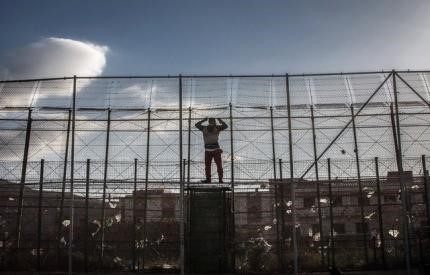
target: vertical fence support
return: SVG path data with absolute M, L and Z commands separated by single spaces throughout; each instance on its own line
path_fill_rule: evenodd
M 424 201 L 426 208 L 426 216 L 427 220 L 426 223 L 429 227 L 430 225 L 430 216 L 429 197 L 428 176 L 428 171 L 426 167 L 426 156 L 424 155 L 422 155 L 422 164 L 423 176 L 424 194 Z
M 282 267 L 284 266 L 283 261 L 284 258 L 283 253 L 284 249 L 283 248 L 283 237 L 281 237 L 283 232 L 282 231 L 281 217 L 283 216 L 283 197 L 279 198 L 280 191 L 279 188 L 281 183 L 277 183 L 276 161 L 275 140 L 274 136 L 273 113 L 273 108 L 274 107 L 270 106 L 270 112 L 271 138 L 272 156 L 272 160 L 273 178 L 275 182 L 275 194 L 276 216 L 276 221 L 277 219 L 276 227 L 278 247 L 278 256 L 280 259 L 280 263 Z
M 235 262 L 236 258 L 235 251 L 235 187 L 234 183 L 235 179 L 234 174 L 234 136 L 233 115 L 232 104 L 230 101 L 229 106 L 229 112 L 230 134 L 230 154 L 231 176 L 231 216 L 232 220 L 231 239 L 232 261 L 232 266 L 235 267 Z
M 386 269 L 386 265 L 385 244 L 385 239 L 384 235 L 383 218 L 382 206 L 381 197 L 380 181 L 379 168 L 379 164 L 378 157 L 375 157 L 375 170 L 376 176 L 377 194 L 378 212 L 379 232 L 381 244 L 380 245 L 381 249 L 381 253 L 383 268 Z
M 274 131 L 273 112 L 273 108 L 274 107 L 270 106 L 270 119 L 271 131 L 272 153 L 273 171 L 274 180 L 276 181 L 277 177 L 277 173 L 276 168 L 277 164 L 276 163 L 276 155 L 275 142 Z
M 74 231 L 73 233 L 74 221 L 74 166 L 75 138 L 76 116 L 76 86 L 77 78 L 78 77 L 74 76 L 73 81 L 73 88 L 72 111 L 72 130 L 71 149 L 70 178 L 70 195 L 69 193 L 70 199 L 69 211 L 70 219 L 69 237 L 68 252 L 68 275 L 72 275 L 73 267 L 73 261 L 72 263 L 73 255 L 73 237 Z
M 185 229 L 186 239 L 187 245 L 186 243 L 187 249 L 186 256 L 188 265 L 187 270 L 188 272 L 190 269 L 189 265 L 190 259 L 190 225 L 189 221 L 190 211 L 190 202 L 189 204 L 190 198 L 190 185 L 191 163 L 191 103 L 190 101 L 190 106 L 188 106 L 188 136 L 187 157 L 187 178 L 186 176 L 187 182 L 187 191 L 186 210 L 185 210 L 187 214 L 186 215 L 188 223 L 186 228 Z
M 233 118 L 232 103 L 229 103 L 229 113 L 230 131 L 230 156 L 231 174 L 231 186 L 233 192 L 234 190 L 234 140 L 233 136 L 234 132 L 233 122 Z
M 134 173 L 133 181 L 134 185 L 133 192 L 132 201 L 133 222 L 132 243 L 131 245 L 132 249 L 132 270 L 135 271 L 136 269 L 136 247 L 137 231 L 136 227 L 137 225 L 136 208 L 137 188 L 137 172 L 138 160 L 136 157 L 134 160 Z
M 291 189 L 292 209 L 292 218 L 293 227 L 292 225 L 293 233 L 292 231 L 293 237 L 292 235 L 293 243 L 293 248 L 294 256 L 293 260 L 294 268 L 294 274 L 297 275 L 298 273 L 298 249 L 297 232 L 297 228 L 296 207 L 296 197 L 295 195 L 296 183 L 293 177 L 291 184 Z
M 392 131 L 393 135 L 393 139 L 395 150 L 396 158 L 397 166 L 398 164 L 398 153 L 399 155 L 398 148 L 398 142 L 396 128 L 395 116 L 394 111 L 393 105 L 391 102 L 390 107 L 390 116 Z
M 280 209 L 279 211 L 277 206 L 277 210 L 278 212 L 277 215 L 277 226 L 278 228 L 280 223 L 280 238 L 278 235 L 278 246 L 280 247 L 280 251 L 281 263 L 282 270 L 286 270 L 286 265 L 285 246 L 284 241 L 287 237 L 286 235 L 285 216 L 285 212 L 284 193 L 283 174 L 283 168 L 282 170 L 283 163 L 282 159 L 279 159 L 279 175 L 280 183 L 275 186 L 277 189 L 275 194 L 276 196 L 276 203 L 280 202 Z M 280 200 L 279 199 L 280 196 Z
M 182 162 L 183 169 L 182 172 L 183 173 L 182 177 L 185 183 L 187 177 L 186 173 L 187 169 L 186 166 L 187 168 L 187 159 L 184 158 Z M 188 184 L 189 182 L 187 181 L 187 188 L 189 184 Z
M 312 130 L 313 148 L 315 175 L 316 180 L 317 196 L 318 218 L 318 223 L 320 234 L 320 239 L 319 241 L 321 253 L 321 263 L 323 267 L 325 263 L 324 249 L 324 245 L 323 238 L 324 240 L 323 228 L 323 224 L 321 206 L 321 199 L 319 175 L 319 171 L 317 148 L 315 122 L 314 110 L 313 105 L 310 107 L 311 113 L 311 122 Z
M 330 242 L 331 246 L 330 247 L 331 255 L 330 260 L 331 258 L 331 265 L 332 267 L 336 267 L 335 243 L 334 236 L 334 232 L 333 211 L 333 202 L 332 191 L 331 170 L 331 163 L 330 158 L 327 159 L 328 177 L 329 197 L 329 202 L 330 222 Z
M 19 252 L 21 236 L 22 217 L 23 213 L 24 191 L 24 187 L 26 180 L 27 165 L 29 148 L 29 144 L 31 135 L 32 119 L 32 111 L 30 108 L 28 111 L 27 125 L 26 128 L 26 133 L 23 158 L 21 176 L 19 193 L 18 204 L 17 220 L 16 231 L 16 245 L 17 253 Z M 19 257 L 16 258 L 19 260 Z
M 107 183 L 108 171 L 109 153 L 110 137 L 111 115 L 111 109 L 108 109 L 107 128 L 106 136 L 105 151 L 104 167 L 103 188 L 102 202 L 101 217 L 101 240 L 100 244 L 101 248 L 100 257 L 100 264 L 103 269 L 104 263 L 103 264 L 104 253 L 104 249 L 105 243 L 104 245 L 105 231 L 105 221 L 106 211 L 105 207 L 106 195 Z
M 189 220 L 190 211 L 189 207 L 190 189 L 189 190 L 190 183 L 191 161 L 191 127 L 192 127 L 191 123 L 192 111 L 191 107 L 191 103 L 190 101 L 190 105 L 188 108 L 188 130 L 187 153 L 187 161 L 184 160 L 184 167 L 186 164 L 186 172 L 187 174 L 185 178 L 185 174 L 184 176 L 184 180 L 186 178 L 187 186 L 187 192 L 186 209 L 183 211 L 186 211 L 186 217 L 188 222 L 186 227 L 185 230 L 184 228 L 186 237 L 185 240 L 187 243 L 186 245 L 187 249 L 186 254 L 188 254 L 183 256 L 187 258 L 186 262 L 188 263 L 187 266 L 187 271 L 191 270 L 190 269 L 189 267 L 190 259 L 190 225 Z M 185 167 L 184 169 L 184 173 L 185 173 Z
M 294 275 L 298 274 L 298 247 L 296 229 L 296 212 L 295 207 L 296 209 L 295 198 L 295 190 L 294 167 L 293 149 L 292 130 L 291 107 L 291 101 L 289 85 L 289 77 L 286 73 L 286 85 L 287 101 L 288 123 L 289 152 L 290 174 L 291 185 L 292 209 L 293 224 L 292 228 L 293 236 L 293 243 L 294 257 L 293 261 L 294 265 Z
M 182 133 L 183 135 L 182 122 L 182 110 L 183 112 L 182 105 L 182 75 L 179 75 L 179 159 L 180 193 L 180 269 L 181 275 L 184 275 L 185 271 L 185 255 L 184 224 L 185 220 L 184 219 L 184 185 L 182 160 L 183 152 L 183 140 Z
M 89 201 L 90 181 L 90 159 L 87 159 L 86 166 L 86 181 L 85 202 L 85 232 L 84 243 L 85 241 L 84 248 L 84 268 L 85 272 L 88 272 L 88 246 L 89 238 L 88 238 L 90 233 L 89 230 Z
M 37 270 L 40 271 L 41 269 L 41 252 L 42 232 L 42 224 L 43 204 L 43 190 L 44 170 L 44 159 L 41 159 L 40 166 L 40 173 L 39 188 L 38 209 L 38 213 L 37 224 L 38 222 L 37 231 Z
M 221 246 L 224 253 L 229 251 L 229 245 L 226 241 L 226 232 L 227 234 L 229 228 L 228 223 L 228 218 L 229 214 L 226 207 L 226 198 L 228 197 L 227 192 L 226 190 L 223 190 L 221 199 L 220 204 L 224 206 L 219 209 L 221 210 L 223 219 L 221 230 L 222 234 L 221 235 L 222 242 Z M 227 257 L 222 257 L 221 264 L 224 268 L 229 262 L 226 258 Z M 190 235 L 188 235 L 188 240 Z M 230 272 L 233 270 L 229 270 Z
M 274 206 L 276 221 L 276 231 L 277 251 L 278 263 L 278 267 L 280 270 L 284 270 L 285 268 L 283 252 L 283 238 L 281 235 L 281 231 L 280 227 L 282 226 L 280 223 L 281 220 L 282 206 L 279 199 L 279 194 L 281 191 L 281 186 L 280 182 L 275 181 L 274 184 L 274 198 L 275 202 Z
M 279 161 L 279 178 L 281 182 L 283 179 L 283 171 L 282 167 L 283 163 L 282 159 L 277 160 Z
M 190 160 L 191 156 L 191 121 L 192 113 L 191 106 L 189 106 L 188 111 L 188 138 L 187 157 L 187 182 L 189 187 L 190 180 L 191 158 Z
M 364 216 L 364 200 L 362 183 L 361 178 L 361 173 L 359 156 L 358 147 L 356 127 L 355 121 L 354 108 L 351 104 L 350 108 L 351 112 L 351 116 L 353 131 L 354 147 L 354 151 L 356 163 L 357 177 L 359 193 L 358 200 L 360 209 L 361 223 L 363 243 L 363 247 L 365 258 L 366 267 L 369 268 L 369 258 L 367 240 L 367 228 Z
M 147 236 L 147 213 L 148 195 L 149 173 L 149 169 L 150 147 L 150 140 L 151 118 L 151 111 L 152 110 L 148 109 L 147 124 L 147 137 L 145 161 L 145 181 L 144 202 L 143 223 L 143 236 L 142 259 L 142 270 L 144 270 L 145 266 L 145 255 L 147 243 L 146 244 Z
M 392 131 L 393 139 L 395 150 L 397 167 L 399 167 L 399 161 L 398 154 L 399 156 L 398 147 L 398 142 L 396 129 L 396 125 L 394 111 L 393 105 L 391 102 L 390 107 L 390 116 Z M 399 261 L 398 256 L 398 251 L 397 238 L 394 238 L 394 242 L 395 256 L 396 261 Z
M 57 260 L 58 268 L 61 268 L 61 261 L 60 263 L 61 256 L 60 243 L 63 224 L 62 224 L 64 212 L 64 205 L 65 193 L 67 177 L 67 165 L 68 161 L 69 145 L 70 134 L 71 120 L 72 111 L 73 110 L 69 109 L 68 116 L 68 120 L 66 134 L 66 140 L 65 149 L 64 160 L 63 175 L 62 182 L 61 197 L 59 210 L 58 221 L 57 245 Z
M 143 223 L 143 243 L 141 259 L 142 265 L 142 270 L 144 270 L 145 266 L 145 255 L 147 243 L 146 241 L 147 239 L 147 213 L 148 195 L 149 173 L 149 168 L 150 146 L 150 140 L 151 118 L 151 111 L 152 110 L 148 109 L 147 118 L 147 137 L 145 161 L 145 179 L 144 200 Z M 134 200 L 138 197 L 136 192 Z M 142 245 L 141 241 L 139 243 Z M 138 269 L 139 271 L 139 266 Z
M 411 262 L 410 252 L 409 229 L 409 209 L 407 201 L 407 189 L 404 176 L 402 154 L 401 138 L 400 123 L 399 115 L 398 96 L 398 92 L 396 82 L 396 75 L 394 69 L 392 75 L 393 86 L 393 90 L 395 102 L 395 122 L 396 128 L 392 130 L 397 133 L 397 145 L 398 147 L 396 151 L 397 155 L 396 157 L 399 175 L 401 192 L 402 207 L 403 225 L 403 240 L 404 244 L 406 269 L 408 275 L 411 274 L 411 267 L 410 260 Z

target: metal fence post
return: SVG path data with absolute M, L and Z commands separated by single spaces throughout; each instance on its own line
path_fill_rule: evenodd
M 61 268 L 61 252 L 60 245 L 61 235 L 63 224 L 62 224 L 64 212 L 64 205 L 65 193 L 67 177 L 67 165 L 68 161 L 69 145 L 70 134 L 71 120 L 72 111 L 73 110 L 69 109 L 68 114 L 68 120 L 66 134 L 66 140 L 64 156 L 64 162 L 63 175 L 62 182 L 61 197 L 59 211 L 58 222 L 57 245 L 57 262 L 58 268 Z
M 185 271 L 185 247 L 184 232 L 185 234 L 184 227 L 184 198 L 184 185 L 182 161 L 183 151 L 183 140 L 182 133 L 183 135 L 182 114 L 182 110 L 183 112 L 182 105 L 182 75 L 179 75 L 179 177 L 180 183 L 179 181 L 180 187 L 180 267 L 181 275 L 184 275 Z
M 28 109 L 28 114 L 26 130 L 26 135 L 25 140 L 23 160 L 22 167 L 20 185 L 18 203 L 17 221 L 16 230 L 16 245 L 17 253 L 19 253 L 21 234 L 22 217 L 23 213 L 24 191 L 24 186 L 26 181 L 26 177 L 28 157 L 30 139 L 31 135 L 32 119 L 32 109 Z
M 232 266 L 235 267 L 235 262 L 236 258 L 235 251 L 236 251 L 235 246 L 235 187 L 234 180 L 235 182 L 234 171 L 234 138 L 233 113 L 233 109 L 231 101 L 229 104 L 229 111 L 230 133 L 230 154 L 231 176 L 231 195 L 232 193 L 231 202 L 231 209 L 232 225 L 231 236 L 232 258 Z
M 233 116 L 232 103 L 229 103 L 229 112 L 230 130 L 230 151 L 231 177 L 231 186 L 233 193 L 234 191 L 234 149 L 234 140 L 233 135 L 234 131 L 233 126 Z
M 108 171 L 109 153 L 110 137 L 111 115 L 111 109 L 108 109 L 107 127 L 105 149 L 104 169 L 103 186 L 102 204 L 101 215 L 101 239 L 100 246 L 101 244 L 100 260 L 100 264 L 103 269 L 104 264 L 103 260 L 104 256 L 104 248 L 105 228 L 106 220 L 105 222 L 106 215 L 105 211 L 106 205 L 105 207 L 106 195 L 107 183 Z
M 143 238 L 142 259 L 142 270 L 144 270 L 145 266 L 145 255 L 147 243 L 146 244 L 147 234 L 147 209 L 148 195 L 149 173 L 149 168 L 150 146 L 150 140 L 151 118 L 151 111 L 152 110 L 148 109 L 147 124 L 147 137 L 145 161 L 145 183 L 144 202 L 143 223 Z
M 282 205 L 280 202 L 278 193 L 279 194 L 281 190 L 280 183 L 275 181 L 274 184 L 274 198 L 275 202 L 274 207 L 276 223 L 276 235 L 277 247 L 278 267 L 281 271 L 285 268 L 284 264 L 283 249 L 283 240 L 281 236 L 280 223 L 281 219 Z
M 270 106 L 270 116 L 271 134 L 272 155 L 273 169 L 273 173 L 274 179 L 275 181 L 277 177 L 276 164 L 276 157 L 275 142 L 274 131 L 273 114 L 273 108 L 274 107 Z
M 41 159 L 40 164 L 40 173 L 39 188 L 38 209 L 38 213 L 37 224 L 38 222 L 37 231 L 37 270 L 40 271 L 41 269 L 41 252 L 42 232 L 42 224 L 43 204 L 43 190 L 44 170 L 44 159 Z
M 282 167 L 283 163 L 282 159 L 277 160 L 279 161 L 279 178 L 282 182 L 283 178 L 283 171 Z
M 289 82 L 289 76 L 290 75 L 286 74 L 286 85 L 287 101 L 288 123 L 289 152 L 290 172 L 291 188 L 292 206 L 293 228 L 292 230 L 293 234 L 293 244 L 294 256 L 293 260 L 294 266 L 294 275 L 298 274 L 298 249 L 296 229 L 296 214 L 295 189 L 294 168 L 293 147 L 292 130 L 291 107 L 291 102 Z
M 333 200 L 332 191 L 331 170 L 331 163 L 330 158 L 327 159 L 328 177 L 329 197 L 329 201 L 330 221 L 330 230 L 331 250 L 331 258 L 330 256 L 331 262 L 331 266 L 334 267 L 336 266 L 335 244 L 334 235 L 334 231 L 333 210 Z
M 190 179 L 191 161 L 191 126 L 191 121 L 192 113 L 191 106 L 189 106 L 188 111 L 188 139 L 187 158 L 187 181 L 189 187 Z
M 381 194 L 380 183 L 379 166 L 378 157 L 375 157 L 375 171 L 376 175 L 377 193 L 378 213 L 379 231 L 381 243 L 380 245 L 381 247 L 381 251 L 382 261 L 384 269 L 386 268 L 385 244 L 384 230 L 383 223 L 383 214 L 382 209 Z
M 429 199 L 428 176 L 428 171 L 426 167 L 426 156 L 424 155 L 422 155 L 422 162 L 423 176 L 424 194 L 424 200 L 426 207 L 426 213 L 427 221 L 427 225 L 430 225 L 430 214 Z
M 396 156 L 397 162 L 400 182 L 401 194 L 402 205 L 403 227 L 404 232 L 403 236 L 404 238 L 403 240 L 404 244 L 406 269 L 408 275 L 411 274 L 411 267 L 410 260 L 411 262 L 410 252 L 409 229 L 409 209 L 407 201 L 407 189 L 404 177 L 401 140 L 400 122 L 399 115 L 398 96 L 397 94 L 398 92 L 396 84 L 396 75 L 393 69 L 392 75 L 394 99 L 395 99 L 395 122 L 396 128 L 392 130 L 397 133 L 397 158 Z
M 357 177 L 359 192 L 358 200 L 360 209 L 361 223 L 363 243 L 363 247 L 365 256 L 365 260 L 367 268 L 369 268 L 369 259 L 367 243 L 367 229 L 365 220 L 364 215 L 364 204 L 363 189 L 361 179 L 360 161 L 359 158 L 357 138 L 355 119 L 354 110 L 354 108 L 351 104 L 350 108 L 351 112 L 351 116 L 353 131 L 354 149 L 356 164 L 357 173 Z
M 137 225 L 136 208 L 137 188 L 137 172 L 138 160 L 136 157 L 134 160 L 134 176 L 133 180 L 134 184 L 132 200 L 133 222 L 132 243 L 131 248 L 132 246 L 132 270 L 135 271 L 136 269 L 136 242 L 137 236 L 136 223 Z M 126 205 L 125 208 L 127 207 Z
M 285 210 L 283 202 L 281 205 L 281 212 L 282 214 L 280 218 L 281 218 L 281 222 L 280 220 L 281 226 L 281 240 L 282 256 L 283 264 L 285 264 L 284 245 L 284 241 L 286 237 L 285 218 Z M 282 183 L 283 181 L 283 160 L 281 159 L 279 159 L 279 178 Z M 284 189 L 282 184 L 281 195 L 283 201 Z
M 280 206 L 276 208 L 277 212 L 277 231 L 280 226 L 280 233 L 277 234 L 277 238 L 279 249 L 278 253 L 281 260 L 280 263 L 282 270 L 286 270 L 287 268 L 286 264 L 285 245 L 285 239 L 287 238 L 286 233 L 285 221 L 285 217 L 286 209 L 285 211 L 284 191 L 283 174 L 282 167 L 283 163 L 282 159 L 279 159 L 279 175 L 280 173 L 279 182 L 275 186 L 276 205 Z
M 187 177 L 186 173 L 187 169 L 186 166 L 187 168 L 187 159 L 184 158 L 182 162 L 183 170 L 182 168 L 182 173 L 183 173 L 182 177 L 184 181 L 184 183 Z M 189 181 L 187 181 L 187 188 L 189 184 Z
M 75 138 L 76 116 L 76 86 L 77 78 L 75 75 L 73 78 L 73 87 L 72 110 L 72 131 L 71 148 L 70 179 L 70 204 L 69 208 L 70 220 L 69 236 L 68 257 L 68 271 L 69 275 L 72 275 L 73 265 L 72 259 L 73 257 L 73 237 L 74 231 L 73 233 L 74 221 L 74 162 Z
M 279 197 L 279 186 L 281 183 L 276 184 L 275 194 L 276 216 L 277 222 L 276 227 L 277 231 L 278 251 L 278 256 L 280 259 L 281 266 L 283 267 L 284 252 L 283 247 L 283 237 L 279 238 L 282 236 L 282 230 L 281 217 L 283 217 L 283 196 Z M 275 140 L 274 136 L 273 113 L 273 108 L 274 107 L 270 106 L 270 126 L 271 136 L 272 158 L 272 162 L 273 176 L 276 183 L 277 178 L 276 165 L 276 161 Z
M 321 207 L 321 203 L 319 173 L 319 169 L 318 160 L 316 135 L 315 122 L 314 110 L 313 106 L 310 106 L 311 114 L 312 137 L 313 141 L 313 151 L 315 167 L 315 174 L 316 182 L 317 196 L 318 218 L 318 223 L 320 234 L 320 239 L 319 241 L 321 253 L 321 263 L 323 267 L 325 263 L 324 247 L 323 238 L 324 238 L 323 229 L 323 225 Z
M 84 242 L 85 240 L 84 249 L 84 264 L 85 272 L 88 272 L 88 242 L 89 242 L 88 238 L 90 233 L 89 230 L 89 205 L 90 177 L 90 159 L 87 159 L 86 166 L 86 178 L 85 205 L 85 237 Z

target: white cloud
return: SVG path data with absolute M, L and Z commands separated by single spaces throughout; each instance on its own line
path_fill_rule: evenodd
M 0 79 L 18 79 L 45 78 L 71 76 L 99 76 L 106 65 L 106 55 L 110 49 L 106 46 L 102 46 L 93 43 L 61 38 L 52 37 L 43 39 L 0 55 Z M 70 107 L 70 94 L 72 82 L 68 80 L 63 82 L 55 82 L 55 85 L 50 85 L 46 87 L 39 83 L 24 83 L 0 84 L 0 108 L 6 106 L 12 107 L 17 106 L 24 107 L 31 106 L 35 107 L 48 106 Z M 62 153 L 64 140 L 57 140 L 54 131 L 39 132 L 37 139 L 32 136 L 31 159 L 37 159 L 44 158 L 48 160 L 56 160 Z M 21 146 L 15 146 L 13 141 L 16 137 L 16 132 L 0 131 L 0 153 L 2 161 L 11 160 L 17 160 L 21 154 Z M 11 121 L 5 121 L 1 126 L 0 130 L 17 126 Z M 80 80 L 78 92 L 90 84 L 91 80 Z M 12 112 L 2 113 L 2 118 L 16 118 L 17 114 Z
M 98 45 L 93 43 L 62 38 L 51 37 L 49 38 L 44 38 L 38 41 L 19 48 L 15 48 L 1 56 L 0 63 L 0 78 L 7 79 L 43 78 L 54 77 L 60 77 L 77 75 L 80 76 L 97 76 L 101 74 L 106 64 L 106 55 L 110 49 L 106 46 Z

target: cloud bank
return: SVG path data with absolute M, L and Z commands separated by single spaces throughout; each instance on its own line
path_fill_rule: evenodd
M 0 54 L 0 80 L 44 78 L 71 76 L 97 76 L 101 74 L 106 65 L 106 55 L 109 51 L 108 47 L 92 43 L 63 38 L 49 37 L 19 48 L 15 48 L 4 54 Z M 70 106 L 71 81 L 64 81 L 64 83 L 56 83 L 55 87 L 50 85 L 47 89 L 40 85 L 35 88 L 32 83 L 21 86 L 17 84 L 0 85 L 0 108 L 4 106 L 31 106 L 35 107 L 42 106 Z M 49 160 L 60 160 L 64 150 L 64 139 L 58 138 L 58 132 L 45 131 L 38 133 L 37 137 L 32 137 L 30 160 L 38 160 L 42 158 Z M 17 127 L 12 121 L 3 121 L 0 126 L 0 154 L 3 161 L 19 160 L 22 155 L 22 143 L 15 141 L 17 132 L 4 130 Z M 91 84 L 91 80 L 80 81 L 79 91 Z M 12 112 L 2 113 L 2 118 L 16 118 L 16 114 Z
M 63 38 L 51 37 L 49 38 L 44 38 L 38 41 L 19 48 L 13 49 L 0 57 L 0 79 L 16 79 L 37 78 L 60 77 L 77 75 L 80 76 L 97 76 L 101 74 L 106 64 L 106 55 L 109 51 L 108 46 L 98 45 L 93 43 Z

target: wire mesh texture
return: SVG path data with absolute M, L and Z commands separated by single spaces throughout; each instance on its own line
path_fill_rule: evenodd
M 223 234 L 224 247 L 231 257 L 221 261 L 236 272 L 297 272 L 326 270 L 330 266 L 353 270 L 418 268 L 430 262 L 430 219 L 427 163 L 430 152 L 430 71 L 389 71 L 383 72 L 296 75 L 246 76 L 68 77 L 62 78 L 0 81 L 0 269 L 5 270 L 80 271 L 106 271 L 117 270 L 166 272 L 191 270 L 190 246 L 187 241 L 194 238 L 189 208 L 200 187 L 227 190 L 221 220 L 229 224 L 206 236 Z M 229 127 L 220 133 L 219 144 L 222 149 L 223 183 L 203 184 L 199 181 L 205 178 L 204 147 L 202 135 L 194 124 L 208 117 L 221 118 Z M 218 182 L 217 168 L 212 163 L 212 181 Z

